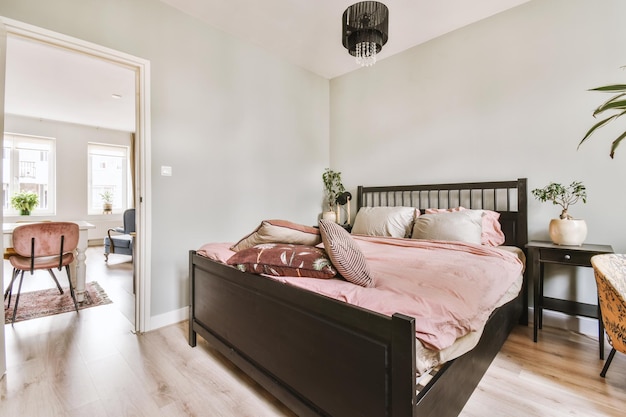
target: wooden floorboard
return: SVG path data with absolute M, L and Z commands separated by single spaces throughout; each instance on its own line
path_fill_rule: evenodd
M 122 296 L 112 304 L 64 314 L 5 325 L 8 372 L 0 382 L 0 416 L 78 416 L 101 417 L 140 416 L 190 416 L 295 417 L 292 413 L 216 352 L 202 338 L 195 349 L 187 344 L 187 323 L 182 323 L 139 335 L 134 335 Z M 515 328 L 462 412 L 462 417 L 507 416 L 622 416 L 626 407 L 626 355 L 617 354 L 605 379 L 598 377 L 603 363 L 598 357 L 597 341 L 592 337 L 547 327 L 540 332 L 538 343 L 532 343 L 532 326 Z M 95 256 L 88 262 L 89 279 L 105 282 L 107 270 Z M 123 274 L 117 273 L 117 279 L 124 280 Z M 98 268 L 89 269 L 91 262 Z

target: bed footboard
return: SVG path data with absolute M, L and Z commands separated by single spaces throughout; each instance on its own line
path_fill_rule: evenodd
M 283 284 L 269 278 L 258 276 L 253 278 L 233 268 L 196 255 L 195 251 L 190 251 L 191 299 L 189 335 L 189 345 L 195 346 L 197 333 L 300 416 L 377 416 L 412 417 L 415 403 L 415 323 L 412 317 L 396 314 L 391 318 Z

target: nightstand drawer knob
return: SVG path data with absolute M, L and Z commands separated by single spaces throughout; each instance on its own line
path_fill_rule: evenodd
M 564 259 L 566 260 L 570 260 L 571 258 L 572 257 L 568 254 L 566 254 L 565 256 L 564 254 Z

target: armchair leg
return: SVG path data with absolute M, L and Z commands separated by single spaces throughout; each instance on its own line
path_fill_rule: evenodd
M 616 349 L 614 348 L 612 348 L 607 359 L 603 368 L 600 374 L 600 376 L 604 378 L 613 359 L 615 355 L 616 351 Z
M 6 300 L 8 295 L 8 302 L 7 307 L 10 307 L 11 298 L 12 294 L 12 289 L 19 272 L 20 271 L 14 268 L 13 270 L 11 282 L 5 291 L 4 295 L 4 299 Z
M 52 277 L 55 282 L 58 289 L 61 295 L 62 294 L 64 293 L 61 286 L 52 270 L 53 269 L 48 269 L 48 271 Z
M 13 325 L 15 321 L 18 306 L 20 294 L 23 281 L 24 272 L 23 270 L 21 271 L 20 282 L 18 287 L 18 291 L 16 297 L 13 315 L 11 324 Z
M 78 313 L 78 307 L 75 295 L 75 292 L 72 283 L 71 278 L 69 265 L 66 265 L 66 271 L 68 279 L 69 287 L 71 296 L 73 300 L 76 312 Z

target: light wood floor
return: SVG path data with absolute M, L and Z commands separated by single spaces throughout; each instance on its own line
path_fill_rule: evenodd
M 0 416 L 87 416 L 91 417 L 112 416 L 236 416 L 249 417 L 295 416 L 215 351 L 200 336 L 197 348 L 191 348 L 187 343 L 187 324 L 182 323 L 139 335 L 132 334 L 133 326 L 115 302 L 109 305 L 27 321 L 5 326 L 8 372 L 0 382 Z M 603 364 L 598 358 L 596 339 L 552 328 L 544 328 L 537 343 L 532 343 L 532 327 L 519 327 L 514 330 L 464 409 L 461 416 L 542 416 L 622 416 L 626 407 L 626 355 L 617 354 L 605 380 L 598 376 Z

